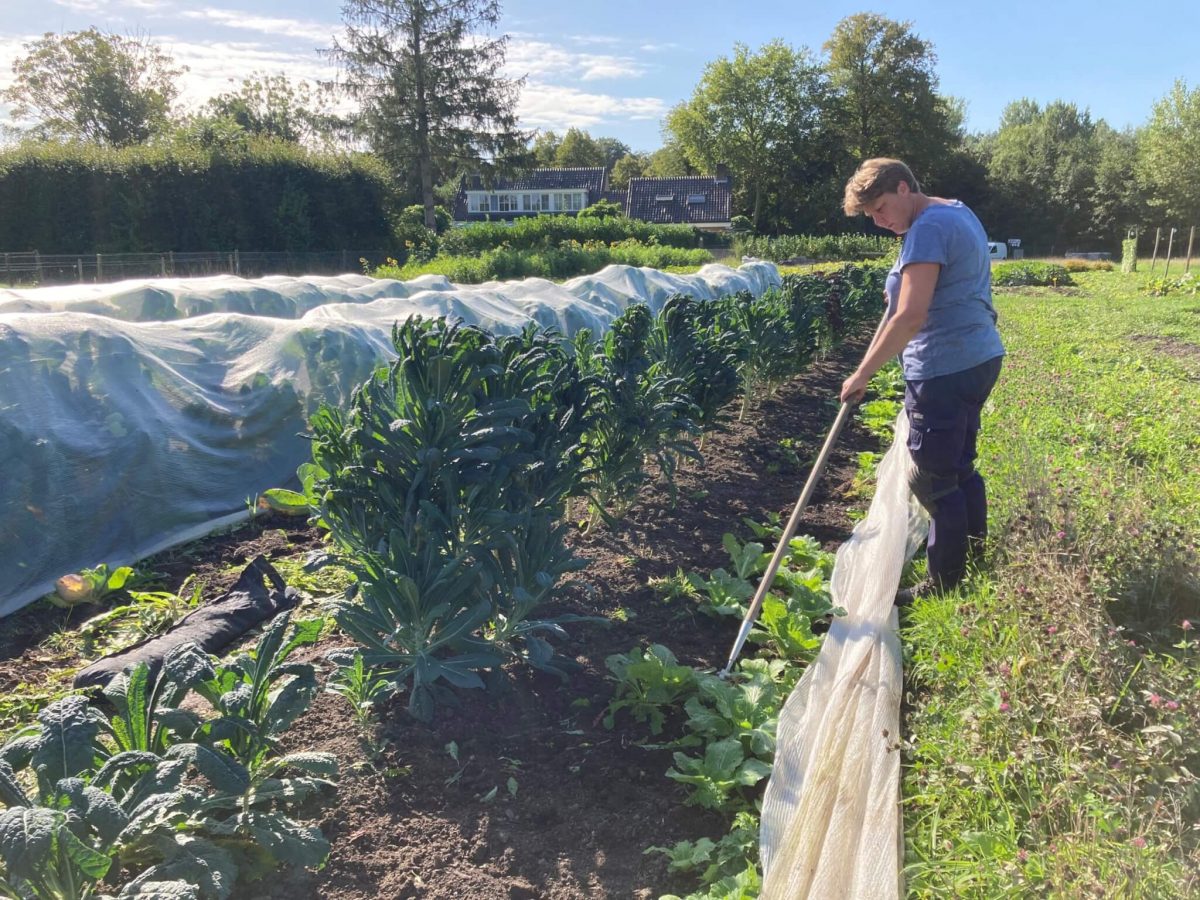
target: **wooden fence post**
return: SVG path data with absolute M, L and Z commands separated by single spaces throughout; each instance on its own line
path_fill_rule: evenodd
M 1168 276 L 1173 244 L 1173 239 L 1177 229 L 1172 227 L 1169 232 L 1168 244 L 1165 261 L 1164 277 Z
M 164 254 L 160 253 L 160 277 L 166 277 L 166 260 Z
M 83 266 L 81 257 L 77 257 L 77 277 L 79 282 L 82 283 L 84 279 L 83 270 Z
M 235 248 L 233 253 L 234 269 L 234 274 L 240 276 L 240 254 L 239 250 Z
M 1192 256 L 1194 239 L 1196 226 L 1192 225 L 1190 229 L 1189 236 L 1184 274 L 1186 275 L 1190 270 L 1190 265 Z
M 1156 262 L 1161 232 L 1161 227 L 1156 228 L 1155 240 L 1150 269 L 1150 273 L 1153 274 Z
M 102 280 L 103 274 L 103 269 L 102 254 L 98 253 L 96 255 L 96 282 L 98 283 Z
M 169 267 L 170 274 L 173 278 L 175 274 L 175 269 L 174 250 L 168 251 Z

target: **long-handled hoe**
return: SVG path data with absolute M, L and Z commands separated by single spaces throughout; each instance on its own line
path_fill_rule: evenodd
M 722 679 L 728 677 L 761 609 L 765 597 L 773 584 L 775 576 L 830 456 L 833 448 L 853 408 L 851 403 L 842 403 L 837 416 L 828 434 L 785 528 L 771 560 L 763 576 L 739 630 L 725 667 L 719 674 Z M 886 310 L 876 330 L 870 346 L 874 344 L 887 320 Z

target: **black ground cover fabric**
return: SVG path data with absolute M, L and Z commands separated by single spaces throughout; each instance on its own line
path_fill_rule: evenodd
M 286 585 L 277 570 L 263 557 L 259 555 L 248 565 L 228 592 L 190 613 L 165 633 L 148 638 L 126 649 L 98 660 L 80 671 L 73 680 L 76 688 L 102 687 L 122 671 L 144 661 L 155 674 L 171 650 L 186 643 L 194 643 L 207 653 L 216 653 L 260 623 L 296 605 L 300 599 L 299 592 Z

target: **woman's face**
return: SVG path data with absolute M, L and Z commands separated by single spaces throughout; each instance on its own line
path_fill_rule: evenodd
M 912 222 L 912 195 L 907 183 L 901 181 L 896 191 L 883 194 L 867 206 L 864 211 L 872 218 L 876 226 L 890 230 L 899 235 L 908 232 Z

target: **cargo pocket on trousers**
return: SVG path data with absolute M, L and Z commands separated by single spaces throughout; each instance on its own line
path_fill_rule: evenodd
M 965 445 L 967 430 L 967 417 L 964 410 L 953 416 L 936 416 L 917 410 L 909 410 L 910 433 L 908 439 L 908 449 L 915 465 L 924 475 L 944 477 L 955 476 Z

